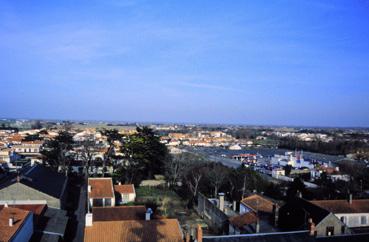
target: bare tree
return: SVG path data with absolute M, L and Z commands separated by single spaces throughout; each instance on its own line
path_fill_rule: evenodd
M 211 168 L 210 166 L 209 171 L 207 174 L 207 177 L 214 190 L 214 196 L 216 197 L 218 194 L 219 189 L 224 183 L 228 175 L 228 170 L 223 168 L 223 166 L 216 164 Z
M 81 147 L 79 151 L 79 157 L 83 162 L 84 169 L 85 173 L 85 179 L 87 180 L 89 176 L 90 168 L 92 164 L 94 158 L 95 150 L 95 142 L 90 140 L 87 140 L 83 142 Z
M 115 141 L 120 141 L 122 140 L 122 136 L 123 135 L 119 134 L 118 130 L 114 129 L 110 130 L 106 129 L 102 131 L 102 134 L 106 136 L 107 137 L 108 145 L 109 145 L 107 150 L 105 154 L 104 153 L 103 166 L 103 178 L 105 175 L 106 169 L 106 165 L 107 163 L 111 163 L 113 157 L 115 153 Z
M 186 180 L 188 187 L 194 197 L 196 197 L 197 193 L 198 193 L 199 187 L 200 182 L 203 177 L 202 168 L 194 167 L 189 173 Z
M 167 179 L 170 185 L 176 185 L 179 180 L 184 174 L 185 170 L 189 163 L 187 159 L 187 155 L 182 154 L 174 156 L 170 159 L 168 159 L 165 165 L 165 168 Z

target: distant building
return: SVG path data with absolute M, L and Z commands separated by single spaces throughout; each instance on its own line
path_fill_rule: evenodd
M 283 155 L 274 155 L 271 159 L 271 164 L 274 166 L 285 166 L 289 165 L 293 167 L 294 168 L 301 168 L 306 167 L 310 169 L 314 169 L 314 165 L 309 161 L 304 160 L 303 155 L 303 151 L 299 152 L 295 151 L 297 152 L 287 152 Z
M 241 162 L 248 164 L 255 164 L 257 161 L 257 155 L 255 154 L 239 154 L 237 155 L 233 155 L 232 158 Z
M 285 176 L 285 170 L 282 168 L 274 168 L 272 171 L 272 176 L 273 178 L 277 178 L 277 179 L 281 176 Z
M 20 154 L 27 154 L 25 155 L 32 154 L 39 154 L 41 150 L 42 144 L 43 146 L 43 141 L 22 141 L 21 144 L 17 144 L 12 146 L 12 149 L 16 152 Z
M 241 150 L 242 148 L 240 145 L 236 144 L 234 145 L 232 145 L 228 148 L 231 150 Z

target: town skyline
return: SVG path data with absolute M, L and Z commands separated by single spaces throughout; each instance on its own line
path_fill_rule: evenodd
M 369 126 L 325 126 L 323 125 L 319 126 L 291 124 L 263 124 L 241 123 L 214 123 L 198 122 L 181 122 L 159 121 L 148 121 L 126 120 L 106 120 L 102 119 L 98 120 L 78 119 L 69 119 L 37 118 L 20 118 L 4 117 L 0 117 L 0 120 L 7 121 L 15 120 L 34 121 L 40 121 L 61 122 L 59 123 L 68 122 L 73 122 L 71 123 L 79 122 L 87 124 L 110 124 L 114 126 L 134 125 L 177 125 L 192 126 L 190 125 L 199 126 L 229 126 L 252 127 L 272 127 L 279 128 L 277 127 L 296 128 L 313 128 L 332 129 L 365 129 L 369 128 Z

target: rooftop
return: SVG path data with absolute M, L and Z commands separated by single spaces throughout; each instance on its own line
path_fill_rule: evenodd
M 255 211 L 258 211 L 268 213 L 273 213 L 273 208 L 274 202 L 262 196 L 257 194 L 253 194 L 241 200 L 241 203 L 251 208 Z
M 21 183 L 29 186 L 37 190 L 56 198 L 60 198 L 63 194 L 65 188 L 65 184 L 67 179 L 63 174 L 56 172 L 47 167 L 40 165 L 36 165 L 27 172 L 25 174 L 26 179 L 21 179 Z
M 36 215 L 40 215 L 46 210 L 47 206 L 46 204 L 9 204 L 8 207 L 13 208 L 21 209 L 23 210 L 30 211 L 34 214 Z M 4 208 L 4 205 L 0 205 L 0 210 Z
M 49 168 L 42 165 L 37 165 L 32 167 L 19 177 L 19 182 L 23 184 L 41 192 L 49 195 L 55 198 L 61 198 L 64 192 L 65 187 L 67 179 L 63 174 L 54 171 Z M 13 179 L 8 181 L 0 185 L 0 189 L 4 188 L 13 184 L 17 182 L 17 179 Z
M 253 224 L 257 222 L 257 217 L 255 213 L 253 212 L 249 212 L 241 215 L 235 216 L 230 218 L 229 221 L 231 224 L 239 228 L 242 228 L 243 226 Z
M 133 220 L 144 220 L 145 218 L 146 209 L 145 206 L 122 206 L 120 207 L 93 207 L 92 210 L 93 217 L 93 221 L 112 221 Z
M 11 207 L 3 207 L 0 211 L 0 241 L 10 241 L 12 237 L 16 234 L 19 229 L 20 228 L 21 228 L 24 221 L 30 213 L 29 211 Z M 14 220 L 13 226 L 9 226 L 9 218 L 13 218 Z
M 352 200 L 352 204 L 348 203 L 350 202 L 346 200 L 322 200 L 312 201 L 310 202 L 333 213 L 337 214 L 342 213 L 369 213 L 369 199 L 362 199 L 360 200 Z
M 88 185 L 92 186 L 91 187 L 91 191 L 88 194 L 89 198 L 104 198 L 108 197 L 110 198 L 114 197 L 113 186 L 112 179 L 110 178 L 89 178 L 88 181 Z
M 146 242 L 182 242 L 183 240 L 178 221 L 175 219 L 160 219 L 162 220 L 139 221 L 135 220 L 123 221 L 95 222 L 91 227 L 86 227 L 84 241 L 89 242 L 137 242 L 145 241 Z
M 135 193 L 134 185 L 132 184 L 125 184 L 123 185 L 114 185 L 114 190 L 119 193 Z

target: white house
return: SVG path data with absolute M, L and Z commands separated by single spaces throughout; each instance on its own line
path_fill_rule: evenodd
M 135 189 L 133 184 L 126 184 L 122 185 L 119 183 L 118 185 L 114 185 L 114 188 L 115 192 L 119 194 L 119 196 L 117 199 L 117 203 L 124 204 L 135 201 L 136 197 Z
M 353 200 L 351 194 L 349 200 L 327 200 L 311 201 L 312 203 L 325 209 L 331 212 L 343 222 L 350 228 L 365 227 L 369 227 L 369 199 Z
M 272 171 L 272 177 L 277 178 L 281 176 L 285 176 L 285 170 L 282 168 L 274 168 Z
M 108 207 L 115 206 L 115 197 L 113 187 L 112 178 L 89 178 L 88 181 L 88 196 L 89 208 L 96 207 Z
M 15 152 L 22 154 L 36 154 L 40 152 L 43 142 L 41 141 L 22 141 L 22 143 L 20 144 L 13 145 L 12 147 Z

